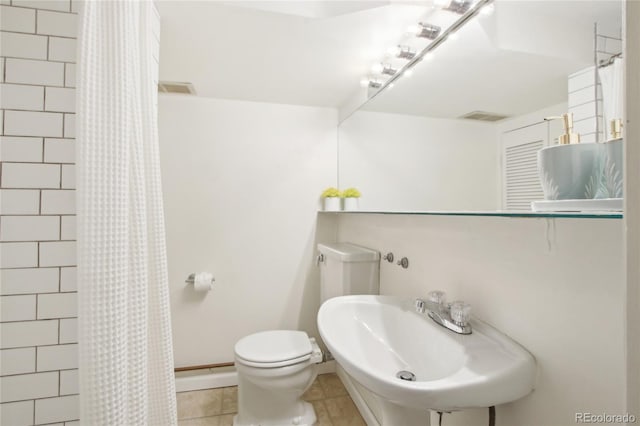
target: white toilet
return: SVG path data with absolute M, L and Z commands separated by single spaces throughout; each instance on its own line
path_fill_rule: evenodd
M 241 339 L 235 344 L 235 364 L 238 375 L 238 413 L 234 418 L 234 426 L 284 426 L 288 425 L 311 426 L 317 421 L 313 406 L 300 398 L 317 377 L 317 364 L 322 362 L 322 353 L 314 338 L 310 338 L 305 332 L 288 330 L 272 330 L 252 334 Z M 321 302 L 333 297 L 348 294 L 379 294 L 379 252 L 347 243 L 318 244 L 319 264 L 321 268 Z

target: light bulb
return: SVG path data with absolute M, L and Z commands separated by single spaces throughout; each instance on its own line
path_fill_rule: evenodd
M 495 7 L 493 3 L 483 6 L 480 10 L 480 13 L 485 16 L 491 15 L 494 11 Z
M 399 55 L 401 51 L 401 47 L 399 46 L 394 46 L 387 49 L 387 54 L 391 56 L 397 56 Z
M 373 73 L 374 73 L 378 74 L 382 72 L 384 68 L 384 65 L 381 63 L 377 63 L 373 65 L 371 69 Z
M 409 25 L 411 26 L 407 27 L 407 33 L 414 35 L 418 34 L 421 30 L 421 27 L 418 25 Z

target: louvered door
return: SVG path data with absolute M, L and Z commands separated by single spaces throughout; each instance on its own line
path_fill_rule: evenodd
M 511 211 L 531 211 L 531 201 L 544 199 L 542 187 L 539 180 L 537 168 L 537 152 L 549 144 L 549 130 L 546 121 L 533 125 L 503 133 L 502 137 L 503 201 L 503 209 Z

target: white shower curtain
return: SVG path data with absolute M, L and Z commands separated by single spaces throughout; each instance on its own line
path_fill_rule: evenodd
M 177 424 L 170 316 L 156 116 L 154 69 L 157 65 L 151 56 L 153 5 L 150 1 L 85 1 L 80 23 L 77 101 L 78 184 L 77 188 L 78 233 L 80 421 L 87 425 L 170 425 Z
M 616 119 L 623 119 L 624 99 L 624 60 L 621 58 L 616 58 L 612 64 L 598 69 L 602 89 L 603 107 L 603 117 L 605 133 L 605 140 L 609 139 L 610 121 Z

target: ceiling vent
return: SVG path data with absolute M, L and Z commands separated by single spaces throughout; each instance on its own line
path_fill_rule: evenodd
M 158 84 L 158 91 L 161 93 L 193 94 L 191 95 L 196 95 L 195 89 L 192 83 L 184 82 L 176 82 L 160 81 Z
M 482 111 L 474 111 L 459 117 L 465 119 L 484 121 L 493 122 L 502 120 L 508 118 L 509 116 L 493 113 Z

